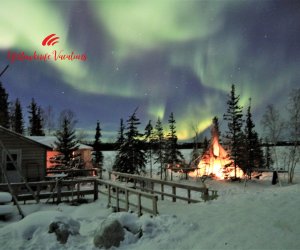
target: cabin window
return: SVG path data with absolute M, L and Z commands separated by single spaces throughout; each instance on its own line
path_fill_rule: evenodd
M 10 154 L 10 157 L 6 152 L 4 153 L 5 157 L 4 156 L 6 169 L 8 171 L 15 171 L 17 170 L 15 166 L 17 165 L 20 169 L 21 157 L 21 150 L 9 150 Z

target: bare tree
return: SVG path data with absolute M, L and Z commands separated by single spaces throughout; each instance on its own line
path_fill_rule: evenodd
M 51 135 L 51 134 L 55 129 L 55 124 L 54 119 L 55 121 L 55 115 L 52 106 L 48 105 L 45 109 L 44 108 L 42 113 L 43 119 L 43 126 L 47 135 Z
M 279 140 L 282 134 L 284 127 L 284 122 L 280 116 L 279 111 L 272 105 L 268 105 L 264 114 L 261 122 L 264 128 L 264 130 L 266 134 L 266 138 L 274 145 L 273 148 L 273 152 L 275 159 L 277 169 L 278 167 L 278 158 L 277 153 L 276 146 L 275 146 Z
M 76 135 L 78 142 L 83 143 L 85 143 L 86 142 L 88 137 L 88 133 L 83 129 L 77 129 L 76 134 Z
M 299 145 L 300 139 L 300 88 L 290 92 L 289 97 L 289 101 L 287 109 L 288 110 L 289 118 L 287 122 L 287 127 L 289 130 L 289 138 L 293 145 L 289 147 L 288 154 L 288 159 L 287 163 L 288 163 L 289 176 L 288 180 L 291 184 L 293 182 L 294 172 L 296 167 L 300 160 L 300 149 Z

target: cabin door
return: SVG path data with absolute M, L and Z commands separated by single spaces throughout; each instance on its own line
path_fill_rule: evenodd
M 22 174 L 21 172 L 21 150 L 9 150 L 10 156 L 5 152 L 3 152 L 3 157 L 2 159 L 4 160 L 3 165 L 6 171 L 7 175 L 8 178 L 11 183 L 20 182 L 21 182 L 21 179 L 20 174 Z M 20 171 L 20 173 L 18 173 L 17 169 L 19 169 Z

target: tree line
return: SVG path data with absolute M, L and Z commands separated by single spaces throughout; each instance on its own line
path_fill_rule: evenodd
M 261 122 L 263 126 L 265 135 L 264 140 L 257 133 L 253 119 L 250 99 L 244 116 L 243 107 L 239 104 L 240 96 L 236 94 L 235 85 L 232 85 L 227 100 L 227 109 L 223 116 L 224 121 L 228 123 L 224 135 L 219 131 L 218 117 L 213 118 L 212 123 L 217 128 L 220 138 L 229 151 L 235 167 L 239 166 L 249 177 L 256 168 L 270 168 L 275 162 L 276 168 L 280 168 L 276 147 L 269 148 L 269 144 L 276 145 L 283 136 L 287 137 L 292 145 L 289 150 L 284 156 L 284 163 L 289 169 L 289 181 L 292 182 L 295 168 L 300 160 L 299 144 L 300 138 L 300 89 L 291 91 L 287 108 L 288 120 L 283 120 L 279 111 L 274 105 L 268 105 L 266 109 Z M 114 170 L 128 173 L 139 174 L 144 173 L 146 164 L 150 164 L 150 175 L 152 175 L 152 164 L 158 164 L 161 178 L 166 171 L 166 165 L 182 163 L 184 159 L 178 148 L 178 139 L 176 135 L 176 121 L 172 112 L 168 118 L 169 130 L 165 132 L 160 117 L 154 124 L 150 120 L 142 133 L 139 131 L 140 121 L 135 110 L 124 123 L 124 119 L 120 119 L 120 126 L 115 146 L 117 153 L 113 166 Z M 25 134 L 24 122 L 21 105 L 18 98 L 11 104 L 8 100 L 8 95 L 0 81 L 0 125 L 21 134 Z M 76 121 L 72 112 L 64 110 L 61 114 L 59 120 L 59 125 L 55 133 L 57 140 L 57 146 L 66 157 L 70 159 L 70 154 L 76 147 L 78 140 L 75 134 L 75 127 Z M 33 99 L 28 107 L 29 117 L 28 135 L 46 135 L 43 127 L 47 124 L 49 131 L 53 128 L 53 111 L 49 107 L 46 113 Z M 95 164 L 103 165 L 101 134 L 100 124 L 98 120 L 95 131 L 95 139 L 92 145 L 95 151 Z M 194 146 L 192 153 L 192 161 L 200 159 L 201 153 L 199 149 L 198 133 L 195 129 Z M 209 140 L 205 137 L 202 143 L 204 153 L 209 144 Z M 262 144 L 267 145 L 264 153 L 262 149 Z
M 153 164 L 158 164 L 160 177 L 162 180 L 164 172 L 166 179 L 166 164 L 174 165 L 181 162 L 185 159 L 178 148 L 178 139 L 176 133 L 176 123 L 173 112 L 171 113 L 168 120 L 169 127 L 168 134 L 165 133 L 161 119 L 159 117 L 153 126 L 151 119 L 147 124 L 142 134 L 137 127 L 141 124 L 139 119 L 136 114 L 137 110 L 135 110 L 132 115 L 130 115 L 125 124 L 122 118 L 120 121 L 120 126 L 116 143 L 117 154 L 113 166 L 113 170 L 133 174 L 139 174 L 146 173 L 146 164 L 149 163 L 150 169 L 150 175 L 152 178 L 152 168 Z

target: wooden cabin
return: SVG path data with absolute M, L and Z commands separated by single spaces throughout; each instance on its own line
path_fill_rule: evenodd
M 2 172 L 2 167 L 6 169 L 8 177 L 11 182 L 20 182 L 21 178 L 18 173 L 7 152 L 8 151 L 16 164 L 21 171 L 23 177 L 24 177 L 29 181 L 39 181 L 44 179 L 46 175 L 46 167 L 47 157 L 46 159 L 47 150 L 50 150 L 51 148 L 28 138 L 22 135 L 9 130 L 1 126 L 0 127 L 0 161 L 1 165 L 0 170 L 0 182 L 5 182 L 4 176 Z
M 56 149 L 55 145 L 55 141 L 58 139 L 54 136 L 28 136 L 28 138 L 44 145 L 48 147 L 47 154 L 47 169 L 56 168 L 57 164 L 53 159 L 60 155 L 62 154 Z M 93 147 L 81 143 L 77 143 L 78 149 L 72 153 L 74 157 L 76 156 L 80 158 L 80 161 L 82 165 L 82 168 L 87 169 L 93 168 L 92 159 L 92 155 Z M 76 164 L 73 166 L 71 166 L 76 168 Z

